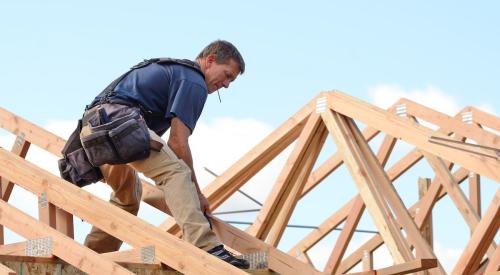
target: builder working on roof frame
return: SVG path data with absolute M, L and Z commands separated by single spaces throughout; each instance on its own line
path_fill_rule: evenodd
M 88 105 L 82 119 L 63 150 L 64 159 L 58 161 L 62 177 L 80 187 L 102 179 L 113 189 L 110 199 L 110 203 L 137 216 L 141 199 L 142 190 L 138 172 L 153 180 L 158 188 L 164 192 L 165 201 L 176 221 L 182 229 L 184 240 L 231 264 L 240 268 L 248 268 L 248 262 L 237 258 L 227 252 L 215 236 L 205 215 L 210 215 L 208 201 L 201 192 L 193 168 L 193 162 L 188 140 L 194 129 L 208 95 L 223 87 L 227 88 L 245 69 L 245 63 L 237 48 L 227 41 L 217 40 L 208 45 L 197 57 L 195 61 L 172 59 L 152 59 L 139 63 L 113 82 Z M 94 226 L 85 239 L 85 245 L 99 253 L 117 251 L 123 242 Z M 170 127 L 170 133 L 167 143 L 160 138 Z

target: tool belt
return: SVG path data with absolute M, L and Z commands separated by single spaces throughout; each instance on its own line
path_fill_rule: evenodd
M 104 164 L 124 164 L 149 157 L 151 148 L 157 151 L 161 149 L 162 143 L 151 141 L 150 137 L 149 130 L 142 116 L 139 108 L 116 104 L 104 104 L 87 111 L 68 141 L 62 152 L 64 158 L 59 161 L 59 167 L 62 178 L 75 184 L 80 187 L 96 182 L 102 179 L 103 177 L 99 167 Z M 82 127 L 88 127 L 85 131 L 85 135 L 81 136 Z

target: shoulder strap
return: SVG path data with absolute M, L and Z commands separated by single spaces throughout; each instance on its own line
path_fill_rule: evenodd
M 105 92 L 104 96 L 100 98 L 99 104 L 103 104 L 107 102 L 109 97 L 121 80 L 122 80 L 133 70 L 145 67 L 153 63 L 164 64 L 177 64 L 185 66 L 195 70 L 197 72 L 204 78 L 204 75 L 200 67 L 197 63 L 187 59 L 162 58 L 152 58 L 150 59 L 145 59 L 141 62 L 133 66 L 126 72 L 116 79 L 105 88 L 104 92 Z

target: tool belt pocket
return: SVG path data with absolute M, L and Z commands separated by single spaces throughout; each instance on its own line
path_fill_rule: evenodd
M 71 182 L 79 187 L 82 187 L 100 180 L 104 177 L 98 167 L 93 167 L 89 162 L 86 154 L 81 144 L 79 135 L 81 128 L 81 121 L 79 121 L 77 128 L 72 134 L 61 152 L 64 157 L 58 161 L 58 165 L 61 177 L 67 181 Z
M 97 167 L 104 164 L 123 164 L 146 158 L 150 155 L 150 138 L 149 131 L 145 122 L 141 116 L 137 113 L 133 113 L 120 118 L 111 122 L 94 127 L 90 126 L 90 134 L 81 138 L 82 145 L 91 164 Z

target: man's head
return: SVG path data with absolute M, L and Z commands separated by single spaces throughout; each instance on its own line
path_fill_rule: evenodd
M 245 62 L 236 47 L 229 42 L 222 40 L 218 40 L 211 43 L 200 52 L 196 59 L 196 61 L 200 66 L 205 76 L 205 80 L 209 93 L 211 93 L 223 87 L 228 88 L 231 82 L 235 80 L 239 74 L 243 74 L 245 70 Z

